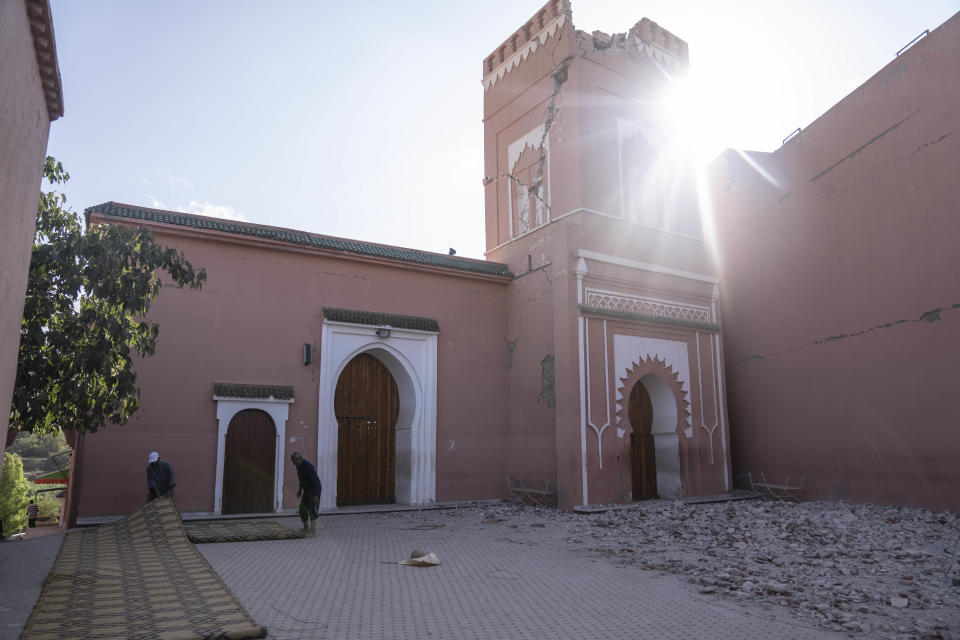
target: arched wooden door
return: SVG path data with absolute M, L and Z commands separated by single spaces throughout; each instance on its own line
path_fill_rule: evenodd
M 231 420 L 227 430 L 224 452 L 224 464 L 221 513 L 226 514 L 251 513 L 268 513 L 274 511 L 274 486 L 276 431 L 272 418 L 264 411 L 256 409 L 246 409 L 237 413 Z
M 395 432 L 399 410 L 399 396 L 396 382 L 388 370 L 376 357 L 363 353 L 352 359 L 340 375 L 335 392 L 334 407 L 338 423 L 338 452 L 337 505 L 391 502 L 395 501 Z
M 631 462 L 632 492 L 634 500 L 657 497 L 656 468 L 654 441 L 652 433 L 653 409 L 649 394 L 642 382 L 637 382 L 630 393 L 628 405 L 628 415 L 632 429 L 631 438 Z

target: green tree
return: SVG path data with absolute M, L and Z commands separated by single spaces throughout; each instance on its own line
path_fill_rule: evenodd
M 38 506 L 39 518 L 47 517 L 56 520 L 59 514 L 61 504 L 59 500 L 52 495 L 52 492 L 34 493 L 34 498 Z
M 26 508 L 29 501 L 29 484 L 23 474 L 22 462 L 20 456 L 5 451 L 4 456 L 4 462 L 0 476 L 0 518 L 3 528 L 2 535 L 5 537 L 18 532 L 26 526 L 27 520 Z
M 91 433 L 108 424 L 124 425 L 139 406 L 139 393 L 132 365 L 134 356 L 147 357 L 154 353 L 159 326 L 143 319 L 163 286 L 159 273 L 164 272 L 176 286 L 199 289 L 206 280 L 205 269 L 195 270 L 183 253 L 156 243 L 149 229 L 117 225 L 83 226 L 76 215 L 65 207 L 66 196 L 51 190 L 40 195 L 24 310 L 17 372 L 10 419 L 12 426 L 31 433 L 47 433 L 59 428 Z M 59 162 L 47 157 L 43 176 L 53 185 L 64 183 L 70 177 Z
M 65 451 L 69 452 L 69 448 L 62 433 L 59 430 L 45 434 L 23 433 L 18 434 L 15 440 L 6 450 L 24 457 L 39 457 L 48 458 Z

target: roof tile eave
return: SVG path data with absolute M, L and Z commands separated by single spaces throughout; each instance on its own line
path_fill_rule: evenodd
M 513 274 L 505 264 L 468 258 L 459 258 L 419 250 L 309 233 L 290 229 L 271 227 L 170 211 L 140 207 L 110 201 L 84 209 L 86 217 L 96 213 L 105 218 L 116 218 L 137 219 L 155 223 L 217 231 L 224 233 L 254 237 L 323 249 L 394 260 L 410 263 L 507 278 L 512 278 Z

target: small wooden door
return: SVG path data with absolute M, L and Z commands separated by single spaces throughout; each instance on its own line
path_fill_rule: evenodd
M 221 513 L 226 514 L 251 513 L 268 513 L 274 511 L 274 484 L 276 433 L 272 418 L 266 412 L 255 409 L 246 409 L 238 413 L 232 418 L 227 431 L 224 452 L 224 464 Z
M 652 434 L 653 408 L 648 392 L 642 382 L 637 382 L 630 393 L 628 407 L 628 415 L 632 429 L 631 438 L 631 461 L 632 493 L 635 500 L 657 497 L 656 470 L 654 439 Z
M 395 432 L 399 410 L 399 397 L 396 382 L 385 366 L 376 358 L 368 354 L 360 354 L 350 361 L 341 374 L 336 387 L 334 406 L 339 428 L 338 456 L 337 505 L 363 503 L 386 503 L 395 501 Z

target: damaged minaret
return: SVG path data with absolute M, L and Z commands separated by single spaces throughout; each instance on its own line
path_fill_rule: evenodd
M 507 346 L 512 363 L 508 377 L 510 449 L 505 455 L 510 484 L 554 493 L 560 506 L 722 492 L 730 489 L 729 436 L 724 400 L 716 269 L 705 244 L 692 173 L 669 136 L 656 103 L 666 88 L 683 77 L 688 67 L 688 44 L 645 17 L 624 33 L 581 32 L 575 29 L 569 0 L 552 0 L 483 60 L 487 258 L 508 264 L 517 277 L 510 289 Z

